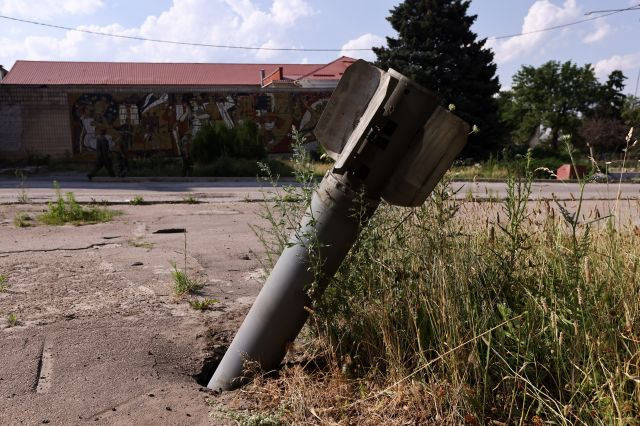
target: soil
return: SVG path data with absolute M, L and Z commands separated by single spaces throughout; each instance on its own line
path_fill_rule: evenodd
M 204 387 L 214 368 L 258 292 L 263 279 L 260 244 L 249 225 L 259 223 L 257 203 L 220 201 L 216 203 L 192 205 L 183 204 L 110 207 L 123 212 L 111 222 L 84 226 L 36 226 L 18 229 L 12 222 L 17 212 L 25 212 L 35 218 L 43 209 L 43 205 L 0 205 L 0 274 L 5 276 L 6 291 L 0 293 L 0 424 L 82 424 L 90 420 L 93 424 L 180 425 L 221 424 L 221 419 L 209 416 L 217 397 Z M 187 245 L 186 268 L 188 274 L 207 283 L 198 294 L 177 299 L 172 292 L 172 262 L 181 270 L 185 268 L 185 235 Z M 211 310 L 197 311 L 188 304 L 189 299 L 217 299 Z M 10 324 L 10 314 L 15 314 L 17 325 Z M 172 228 L 172 233 L 155 233 Z

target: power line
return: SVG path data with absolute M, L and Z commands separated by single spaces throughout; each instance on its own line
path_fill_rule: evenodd
M 371 48 L 353 48 L 349 49 L 325 48 L 286 48 L 264 47 L 246 46 L 198 43 L 170 40 L 148 38 L 136 36 L 130 36 L 69 27 L 24 19 L 2 15 L 0 15 L 0 19 L 8 20 L 35 25 L 51 28 L 69 31 L 79 32 L 93 35 L 132 40 L 176 45 L 200 47 L 235 49 L 239 50 L 266 51 L 289 51 L 312 52 L 330 52 L 353 51 L 371 51 Z M 599 13 L 604 13 L 599 16 L 584 19 L 576 21 L 530 31 L 500 36 L 487 37 L 488 40 L 498 40 L 518 37 L 560 29 L 604 18 L 627 11 L 640 10 L 640 3 L 627 8 L 611 10 L 587 12 L 587 15 Z
M 586 12 L 585 15 L 589 15 L 596 14 L 612 12 L 620 12 L 634 10 L 640 10 L 640 5 L 636 5 L 638 6 L 634 6 L 627 8 L 619 9 L 599 10 Z
M 360 51 L 370 51 L 372 48 L 354 48 L 350 49 L 322 48 L 282 48 L 266 47 L 244 46 L 197 43 L 149 38 L 116 34 L 77 28 L 62 26 L 1 15 L 0 18 L 13 21 L 57 29 L 85 33 L 94 35 L 125 39 L 176 45 L 200 47 L 236 49 L 240 50 L 287 51 L 320 52 Z
M 608 11 L 592 12 L 587 14 L 596 13 L 608 12 L 598 16 L 584 19 L 576 21 L 558 25 L 525 32 L 501 36 L 489 37 L 488 40 L 496 40 L 505 39 L 523 36 L 538 33 L 559 29 L 568 27 L 604 18 L 613 15 L 632 10 L 640 10 L 640 4 L 627 8 Z

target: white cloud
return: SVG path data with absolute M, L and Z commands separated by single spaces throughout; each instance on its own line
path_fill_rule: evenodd
M 290 35 L 293 27 L 301 25 L 302 19 L 314 15 L 314 11 L 306 0 L 272 0 L 266 7 L 260 8 L 257 0 L 173 0 L 172 5 L 161 14 L 148 16 L 138 27 L 125 28 L 118 24 L 101 27 L 93 26 L 79 28 L 119 35 L 217 45 L 281 47 L 293 47 Z M 283 59 L 285 54 L 280 52 L 268 51 L 225 49 L 135 41 L 97 36 L 67 31 L 62 37 L 44 36 L 2 41 L 2 46 L 11 46 L 0 51 L 0 62 L 9 65 L 16 59 L 32 59 L 99 60 L 177 62 L 212 62 L 230 60 L 262 61 Z M 62 0 L 62 4 L 80 3 L 80 1 Z M 83 0 L 88 4 L 97 0 Z M 37 0 L 57 2 L 61 0 Z
M 627 76 L 635 74 L 640 66 L 640 51 L 639 53 L 635 53 L 623 55 L 615 55 L 607 59 L 600 60 L 595 66 L 595 72 L 597 77 L 602 80 L 605 80 L 612 71 L 617 70 L 623 71 Z
M 610 34 L 612 29 L 610 25 L 603 21 L 596 21 L 596 28 L 595 32 L 591 33 L 583 38 L 583 42 L 589 44 L 595 43 L 602 40 Z
M 552 3 L 548 0 L 537 0 L 530 8 L 524 19 L 521 31 L 525 33 L 566 23 L 576 18 L 582 14 L 582 10 L 577 4 L 577 0 L 566 0 L 562 6 L 558 6 Z M 500 64 L 505 63 L 532 52 L 535 49 L 549 36 L 550 32 L 539 32 L 503 40 L 489 40 L 487 44 L 489 47 L 493 48 L 496 54 L 496 62 Z
M 349 50 L 352 49 L 369 49 L 372 47 L 377 47 L 386 45 L 386 41 L 384 38 L 374 34 L 368 33 L 354 39 L 350 40 L 342 46 L 341 55 L 356 58 L 364 59 L 369 61 L 373 61 L 377 58 L 372 50 L 367 51 Z
M 47 19 L 56 16 L 60 16 L 70 14 L 76 15 L 87 14 L 91 14 L 104 6 L 104 0 L 31 0 L 27 1 L 23 0 L 0 0 L 0 14 L 23 18 L 42 19 Z

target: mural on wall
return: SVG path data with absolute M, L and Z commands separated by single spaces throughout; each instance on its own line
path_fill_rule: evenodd
M 181 141 L 185 135 L 189 137 L 195 135 L 203 126 L 219 120 L 231 128 L 243 120 L 250 120 L 257 124 L 268 151 L 273 153 L 288 152 L 290 147 L 290 132 L 293 124 L 313 141 L 312 131 L 329 99 L 331 92 L 278 92 L 274 93 L 196 93 L 183 94 L 165 93 L 130 94 L 94 93 L 69 95 L 74 155 L 80 155 L 96 151 L 96 135 L 103 132 L 112 147 L 118 146 L 123 152 L 134 155 L 160 154 L 173 156 L 180 154 Z

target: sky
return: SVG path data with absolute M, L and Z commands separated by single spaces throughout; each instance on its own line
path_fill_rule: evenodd
M 196 43 L 278 48 L 335 49 L 331 52 L 247 50 L 174 45 L 103 37 L 0 19 L 0 63 L 8 69 L 18 60 L 191 62 L 326 63 L 342 55 L 372 60 L 376 58 L 371 51 L 350 51 L 386 44 L 386 38 L 397 35 L 385 18 L 400 0 L 0 0 L 0 15 L 55 25 L 130 36 Z M 572 61 L 579 65 L 591 63 L 602 82 L 611 71 L 620 68 L 628 78 L 626 92 L 636 93 L 640 66 L 640 9 L 557 30 L 504 39 L 494 38 L 568 23 L 588 18 L 585 13 L 596 10 L 622 8 L 640 4 L 640 0 L 472 0 L 470 13 L 478 16 L 473 29 L 494 52 L 500 81 L 504 90 L 510 87 L 513 75 L 524 65 L 538 66 L 549 60 Z

